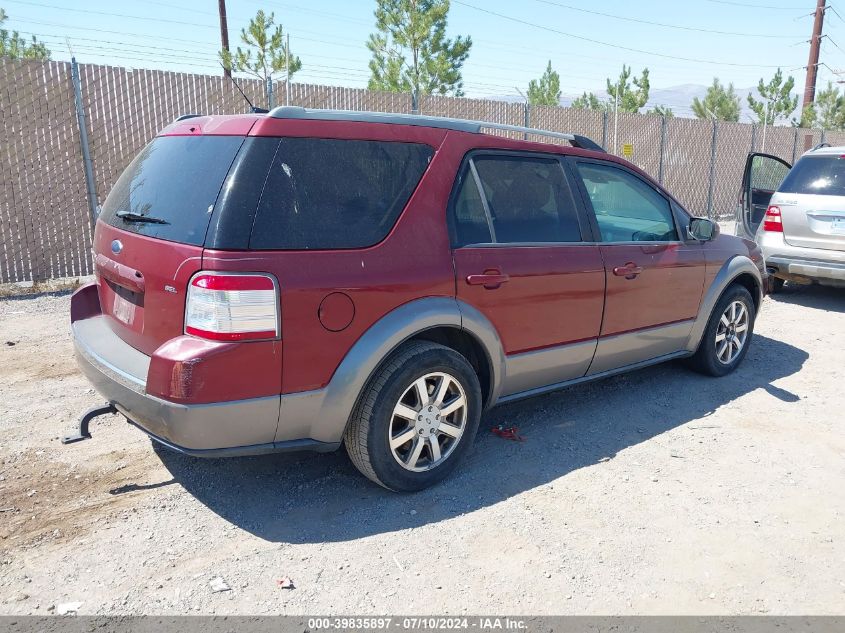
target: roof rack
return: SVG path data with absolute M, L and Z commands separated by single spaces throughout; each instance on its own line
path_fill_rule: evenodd
M 297 106 L 279 106 L 269 112 L 270 117 L 282 119 L 349 121 L 409 125 L 447 129 L 473 133 L 483 133 L 483 129 L 491 129 L 562 139 L 568 141 L 573 147 L 604 152 L 604 148 L 587 137 L 581 135 L 549 131 L 527 127 L 496 123 L 420 115 L 322 109 L 308 109 Z

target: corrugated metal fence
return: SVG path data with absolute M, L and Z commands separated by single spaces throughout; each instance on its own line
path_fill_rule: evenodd
M 91 233 L 83 162 L 70 63 L 0 60 L 0 283 L 80 276 L 92 273 L 90 251 Z M 420 98 L 421 114 L 484 120 L 582 134 L 621 154 L 625 145 L 633 146 L 632 161 L 663 183 L 694 213 L 716 217 L 732 215 L 746 152 L 763 148 L 763 129 L 757 126 L 621 113 L 617 119 L 611 114 L 554 107 L 533 107 L 497 101 L 431 96 Z M 79 64 L 80 90 L 86 120 L 96 199 L 101 203 L 127 163 L 157 132 L 182 113 L 223 114 L 245 112 L 245 102 L 232 83 L 223 77 Z M 290 104 L 308 107 L 393 112 L 411 112 L 410 95 L 373 92 L 359 89 L 290 84 Z M 765 150 L 791 161 L 807 148 L 824 140 L 833 144 L 845 144 L 845 133 L 779 127 L 766 129 Z M 256 80 L 240 80 L 241 88 L 256 105 L 267 105 L 265 85 Z M 281 82 L 272 86 L 276 103 L 285 103 L 286 87 Z

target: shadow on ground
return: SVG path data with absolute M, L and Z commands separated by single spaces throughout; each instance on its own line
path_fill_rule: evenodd
M 717 380 L 693 373 L 678 363 L 671 363 L 495 408 L 484 416 L 474 450 L 453 476 L 435 488 L 411 495 L 394 494 L 375 486 L 358 474 L 343 451 L 331 454 L 301 454 L 210 460 L 193 459 L 165 450 L 159 454 L 176 481 L 214 512 L 239 527 L 269 541 L 298 543 L 348 540 L 440 521 L 498 502 L 605 459 L 668 430 L 705 417 L 731 401 L 760 388 L 783 401 L 795 404 L 801 396 L 773 386 L 774 381 L 798 372 L 809 355 L 796 347 L 757 335 L 742 366 L 732 375 Z M 500 423 L 517 425 L 528 440 L 522 444 L 491 436 L 490 428 Z
M 776 302 L 791 304 L 827 311 L 845 312 L 845 288 L 816 285 L 803 285 L 787 282 L 780 292 L 770 295 L 770 299 Z

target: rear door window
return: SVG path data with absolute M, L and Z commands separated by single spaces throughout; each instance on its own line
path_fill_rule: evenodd
M 143 149 L 122 174 L 102 205 L 100 219 L 116 228 L 156 238 L 198 246 L 204 243 L 211 213 L 225 177 L 244 138 L 233 136 L 166 136 L 156 138 Z
M 772 190 L 776 189 L 781 192 L 788 193 L 803 193 L 825 195 L 845 195 L 845 157 L 838 155 L 807 155 L 798 160 L 780 184 L 773 181 L 774 186 Z
M 458 246 L 491 241 L 489 224 L 493 231 L 492 242 L 499 243 L 559 243 L 580 242 L 582 238 L 575 203 L 560 161 L 554 158 L 513 155 L 479 155 L 472 158 L 455 199 L 453 212 Z M 474 177 L 473 166 L 478 176 L 477 181 Z M 485 215 L 485 206 L 489 216 L 489 223 Z
M 250 241 L 249 248 L 275 250 L 348 249 L 372 246 L 385 238 L 394 225 L 427 168 L 435 150 L 426 145 L 409 143 L 305 138 L 283 138 L 273 161 L 258 209 Z
M 464 246 L 474 244 L 483 244 L 493 242 L 490 226 L 483 202 L 473 173 L 468 164 L 464 169 L 458 187 L 458 191 L 454 198 L 452 215 L 454 227 L 454 241 L 456 246 Z

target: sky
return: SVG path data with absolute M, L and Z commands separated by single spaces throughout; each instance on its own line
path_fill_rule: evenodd
M 632 66 L 636 74 L 648 66 L 653 91 L 687 84 L 709 85 L 715 76 L 741 90 L 754 86 L 762 76 L 768 80 L 779 66 L 796 79 L 796 92 L 803 91 L 815 0 L 602 0 L 452 0 L 447 35 L 470 35 L 474 44 L 463 70 L 465 96 L 481 98 L 525 93 L 529 81 L 540 76 L 549 60 L 560 75 L 564 96 L 605 89 L 605 77 L 617 78 L 623 63 Z M 70 60 L 69 46 L 79 62 L 214 74 L 220 73 L 216 55 L 220 47 L 217 0 L 135 0 L 131 2 L 52 0 L 0 0 L 9 18 L 6 28 L 37 35 L 52 51 L 54 60 Z M 272 11 L 290 34 L 292 52 L 300 57 L 304 66 L 293 81 L 365 88 L 369 75 L 366 39 L 374 29 L 375 0 L 226 0 L 231 46 L 238 44 L 240 30 L 258 10 Z M 845 21 L 836 12 L 838 0 L 834 0 L 826 18 L 818 86 L 837 79 L 836 71 L 845 70 Z M 681 115 L 689 113 L 689 102 L 661 102 Z

